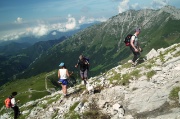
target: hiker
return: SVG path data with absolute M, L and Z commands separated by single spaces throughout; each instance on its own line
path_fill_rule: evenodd
M 136 27 L 134 35 L 132 35 L 130 42 L 130 48 L 134 56 L 132 60 L 132 66 L 135 66 L 137 64 L 136 60 L 140 57 L 140 53 L 142 50 L 139 45 L 138 40 L 138 35 L 140 34 L 140 30 L 141 29 L 137 28 Z
M 79 65 L 80 67 L 80 74 L 81 78 L 84 82 L 85 86 L 87 83 L 88 74 L 89 66 L 89 62 L 87 58 L 86 58 L 82 55 L 80 55 L 79 58 L 78 63 L 75 65 L 76 69 Z
M 64 96 L 67 96 L 67 87 L 68 83 L 67 78 L 69 78 L 70 75 L 69 74 L 68 70 L 66 68 L 64 63 L 62 61 L 59 66 L 60 68 L 58 71 L 58 76 L 59 80 L 58 83 L 60 83 L 62 87 L 62 89 Z
M 11 99 L 11 103 L 12 107 L 11 107 L 14 111 L 14 119 L 17 119 L 20 114 L 20 111 L 18 105 L 17 107 L 17 102 L 18 104 L 19 100 L 15 101 L 15 97 L 17 94 L 17 92 L 12 92 L 12 93 L 10 97 Z

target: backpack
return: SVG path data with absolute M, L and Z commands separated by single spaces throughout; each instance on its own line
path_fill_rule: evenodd
M 124 42 L 126 46 L 130 46 L 130 42 L 131 38 L 133 35 L 131 34 L 129 34 L 125 37 Z
M 85 63 L 87 66 L 88 71 L 89 69 L 89 58 L 85 57 L 84 58 Z
M 11 108 L 12 106 L 11 102 L 11 98 L 9 97 L 7 98 L 6 98 L 4 102 L 5 102 L 6 109 L 7 108 Z
M 85 57 L 83 58 L 87 61 L 88 61 L 89 64 L 89 58 Z

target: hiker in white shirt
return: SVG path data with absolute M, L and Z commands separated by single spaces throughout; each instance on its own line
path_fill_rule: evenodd
M 20 114 L 20 111 L 18 106 L 17 105 L 17 104 L 19 101 L 20 100 L 16 101 L 15 98 L 16 94 L 17 96 L 17 92 L 12 92 L 11 99 L 11 101 L 12 107 L 11 107 L 14 111 L 14 119 L 17 119 Z
M 68 69 L 66 69 L 65 65 L 62 61 L 59 66 L 60 66 L 60 69 L 58 71 L 58 75 L 59 81 L 57 81 L 61 84 L 62 88 L 62 89 L 64 96 L 67 96 L 67 87 L 68 83 L 67 78 L 69 78 L 70 75 L 69 74 Z
M 138 40 L 138 36 L 140 33 L 140 29 L 138 28 L 136 29 L 135 30 L 135 34 L 131 37 L 130 44 L 130 48 L 134 56 L 132 60 L 132 65 L 135 66 L 137 62 L 136 62 L 139 57 L 140 57 L 140 53 L 142 50 L 139 45 Z

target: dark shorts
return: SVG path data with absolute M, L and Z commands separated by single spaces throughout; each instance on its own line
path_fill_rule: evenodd
M 80 69 L 80 74 L 81 78 L 87 78 L 87 68 L 85 71 L 81 71 Z
M 62 85 L 68 85 L 68 83 L 67 79 L 61 79 L 58 81 L 62 83 Z

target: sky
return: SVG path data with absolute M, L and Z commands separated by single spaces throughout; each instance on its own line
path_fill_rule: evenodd
M 179 9 L 180 7 L 180 0 L 0 0 L 0 40 L 8 41 L 9 40 L 16 40 L 22 37 L 28 36 L 32 36 L 39 37 L 46 35 L 52 31 L 52 35 L 56 35 L 55 31 L 66 32 L 70 30 L 78 29 L 80 25 L 90 23 L 96 22 L 96 21 L 100 22 L 104 22 L 113 16 L 126 11 L 130 9 L 134 9 L 136 10 L 149 8 L 152 9 L 158 9 L 164 6 L 169 5 L 173 6 Z

